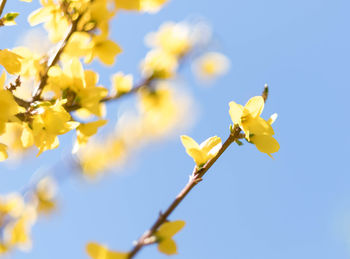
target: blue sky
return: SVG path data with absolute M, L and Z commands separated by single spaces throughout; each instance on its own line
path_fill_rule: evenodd
M 232 146 L 213 167 L 205 178 L 172 215 L 171 219 L 184 219 L 188 224 L 176 237 L 179 254 L 173 257 L 178 259 L 197 258 L 205 259 L 220 258 L 257 259 L 332 258 L 344 259 L 350 257 L 350 178 L 348 161 L 349 133 L 349 80 L 350 58 L 349 14 L 350 2 L 338 0 L 331 1 L 313 0 L 275 1 L 271 0 L 229 1 L 172 0 L 158 15 L 120 14 L 112 28 L 112 37 L 125 48 L 114 68 L 105 69 L 101 76 L 103 82 L 108 82 L 109 73 L 118 70 L 137 74 L 137 66 L 147 50 L 143 43 L 143 37 L 147 32 L 156 30 L 163 21 L 180 21 L 194 15 L 200 15 L 212 24 L 220 48 L 231 60 L 231 71 L 211 87 L 199 87 L 186 66 L 182 74 L 187 80 L 188 91 L 195 97 L 199 111 L 195 126 L 182 132 L 201 142 L 214 134 L 226 139 L 229 124 L 228 103 L 232 100 L 243 104 L 251 97 L 260 93 L 265 82 L 270 85 L 270 96 L 263 114 L 265 118 L 276 112 L 280 115 L 273 127 L 281 147 L 274 160 L 257 151 L 253 145 Z M 153 223 L 159 211 L 165 208 L 185 184 L 192 170 L 193 162 L 185 153 L 177 135 L 140 151 L 133 159 L 133 163 L 117 174 L 109 174 L 96 183 L 85 182 L 78 178 L 71 178 L 60 187 L 60 210 L 51 217 L 40 219 L 33 229 L 34 248 L 30 254 L 16 252 L 12 258 L 88 258 L 83 249 L 87 241 L 96 240 L 118 250 L 128 250 L 133 242 Z M 37 169 L 57 163 L 69 151 L 71 136 L 62 137 L 62 147 L 58 150 L 47 152 L 37 159 L 30 157 L 21 165 L 1 164 L 0 192 L 4 193 L 21 189 Z M 12 47 L 28 28 L 24 16 L 37 7 L 38 3 L 28 4 L 17 1 L 9 1 L 5 11 L 21 11 L 19 26 L 0 29 L 0 48 Z M 147 247 L 137 257 L 148 259 L 167 258 L 152 247 Z M 59 170 L 67 170 L 63 165 Z

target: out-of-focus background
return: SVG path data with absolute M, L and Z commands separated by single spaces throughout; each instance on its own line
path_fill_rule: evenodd
M 96 182 L 87 182 L 78 177 L 71 177 L 59 187 L 59 210 L 48 217 L 40 219 L 33 229 L 33 248 L 30 253 L 16 252 L 10 258 L 88 258 L 83 248 L 88 241 L 97 241 L 117 250 L 129 250 L 132 244 L 154 221 L 160 210 L 165 208 L 187 181 L 193 167 L 193 160 L 186 155 L 179 138 L 179 134 L 188 134 L 199 142 L 214 134 L 226 138 L 230 121 L 227 104 L 232 100 L 244 104 L 250 97 L 260 94 L 265 83 L 270 85 L 270 96 L 262 117 L 267 119 L 274 111 L 280 115 L 273 127 L 281 147 L 274 160 L 256 150 L 253 145 L 233 146 L 220 158 L 205 178 L 170 218 L 186 220 L 187 225 L 175 238 L 178 245 L 178 259 L 198 258 L 205 259 L 219 258 L 260 259 L 331 258 L 344 259 L 350 257 L 350 173 L 348 161 L 350 140 L 349 87 L 350 53 L 349 14 L 350 2 L 345 0 L 243 1 L 228 1 L 172 0 L 156 15 L 129 13 L 120 13 L 112 26 L 112 36 L 124 49 L 113 68 L 104 68 L 98 63 L 92 66 L 99 69 L 102 84 L 109 85 L 109 74 L 120 70 L 138 75 L 139 62 L 148 50 L 142 39 L 149 31 L 155 31 L 163 21 L 179 21 L 193 17 L 204 19 L 211 23 L 216 41 L 215 49 L 224 53 L 231 61 L 231 71 L 209 87 L 200 86 L 193 77 L 190 67 L 185 65 L 181 74 L 188 81 L 184 87 L 195 99 L 197 112 L 193 125 L 170 137 L 147 146 L 132 157 L 125 169 L 106 175 Z M 61 137 L 60 149 L 46 152 L 37 158 L 31 154 L 19 164 L 9 162 L 0 164 L 0 193 L 20 190 L 26 186 L 35 172 L 42 171 L 62 160 L 70 151 L 73 134 Z M 27 15 L 39 6 L 36 0 L 31 4 L 9 0 L 5 12 L 16 11 L 21 13 L 17 20 L 18 26 L 0 28 L 0 48 L 10 48 L 17 45 L 30 28 L 26 20 Z M 137 258 L 167 258 L 152 246 L 144 248 Z M 119 111 L 109 110 L 108 118 L 115 121 Z M 68 168 L 63 164 L 55 169 L 64 171 Z M 38 42 L 39 47 L 44 47 L 44 43 Z

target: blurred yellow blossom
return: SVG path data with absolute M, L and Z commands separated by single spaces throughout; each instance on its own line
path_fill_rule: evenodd
M 26 146 L 23 143 L 21 139 L 25 126 L 26 128 L 26 123 L 19 123 L 15 122 L 13 123 L 6 123 L 5 132 L 5 133 L 0 136 L 0 142 L 1 142 L 7 145 L 11 151 L 18 155 L 25 150 L 25 149 L 33 144 L 33 141 L 29 140 L 31 144 Z
M 161 225 L 158 230 L 155 234 L 157 240 L 158 246 L 158 250 L 163 253 L 168 255 L 172 255 L 177 253 L 177 249 L 176 244 L 172 237 L 177 233 L 185 226 L 185 222 L 180 220 L 176 220 L 178 221 L 167 222 Z
M 0 162 L 6 160 L 8 158 L 7 147 L 5 144 L 1 143 L 0 144 Z
M 133 85 L 133 78 L 131 74 L 125 75 L 121 72 L 118 72 L 112 76 L 112 81 L 113 89 L 116 94 L 121 95 L 128 92 L 132 89 Z
M 56 203 L 55 199 L 57 192 L 57 185 L 53 178 L 49 176 L 47 176 L 40 180 L 37 184 L 33 195 L 35 200 L 37 204 L 37 212 L 40 213 L 45 213 L 45 214 L 49 213 L 56 208 Z
M 21 61 L 22 57 L 7 49 L 2 49 L 4 50 L 0 50 L 0 65 L 1 65 L 6 69 L 8 73 L 13 74 L 20 72 L 21 68 Z
M 33 52 L 27 48 L 25 47 L 18 47 L 13 49 L 13 52 L 21 56 L 22 57 L 21 62 L 21 70 L 17 73 L 22 77 L 33 77 L 37 80 L 41 79 L 40 78 L 41 73 L 42 74 L 44 70 L 44 66 L 41 62 L 41 58 L 43 58 L 38 54 Z
M 169 0 L 115 0 L 115 2 L 117 9 L 123 9 L 128 10 L 141 11 L 153 13 L 159 11 L 163 4 L 167 2 Z
M 93 259 L 128 259 L 128 253 L 113 251 L 108 250 L 108 248 L 97 243 L 95 243 L 91 242 L 86 245 L 86 250 L 89 256 Z
M 76 141 L 72 152 L 74 153 L 78 151 L 81 147 L 86 145 L 90 137 L 96 134 L 98 130 L 98 128 L 103 126 L 104 125 L 109 121 L 106 120 L 99 120 L 95 121 L 87 123 L 81 123 L 77 129 L 77 139 Z
M 42 6 L 44 6 L 40 8 L 31 13 L 31 15 L 27 18 L 31 26 L 34 26 L 43 22 L 45 27 L 49 33 L 49 37 L 52 42 L 57 42 L 63 39 L 68 31 L 70 25 L 60 5 L 53 0 L 40 0 Z
M 17 118 L 15 116 L 20 110 L 19 106 L 17 105 L 11 92 L 7 90 L 3 89 L 6 79 L 6 74 L 7 73 L 3 72 L 0 77 L 0 111 L 1 109 L 0 116 L 0 135 L 4 134 L 6 131 L 6 124 L 11 121 L 17 121 Z M 0 143 L 0 161 L 2 161 L 6 160 L 8 156 L 7 151 L 7 147 L 4 143 Z
M 201 81 L 210 81 L 216 78 L 225 74 L 228 70 L 230 66 L 230 62 L 228 58 L 222 54 L 217 52 L 208 52 L 203 55 L 196 60 L 194 62 L 192 67 L 195 74 Z
M 3 218 L 7 215 L 9 215 L 13 217 L 19 217 L 23 211 L 24 207 L 24 201 L 22 196 L 18 193 L 11 193 L 9 194 L 0 196 L 0 227 L 2 224 Z
M 103 64 L 108 65 L 110 66 L 114 64 L 116 55 L 122 52 L 122 50 L 118 44 L 113 41 L 108 39 L 106 35 L 101 35 L 93 36 L 89 50 L 85 59 L 85 62 L 89 63 L 96 57 L 98 57 Z
M 179 23 L 167 22 L 162 25 L 157 32 L 150 33 L 146 36 L 145 40 L 148 45 L 155 48 L 159 48 L 169 53 L 177 56 L 181 56 L 188 52 L 192 45 L 191 31 L 189 25 L 183 23 Z
M 169 53 L 159 49 L 154 49 L 154 50 L 149 51 L 144 60 L 141 64 L 141 68 L 142 72 L 145 77 L 150 77 L 162 79 L 167 79 L 173 77 L 178 66 L 178 62 L 176 57 L 173 55 Z
M 30 233 L 32 226 L 35 222 L 37 217 L 36 211 L 34 207 L 30 205 L 26 205 L 21 215 L 16 219 L 7 224 L 4 229 L 4 244 L 8 247 L 13 247 L 15 246 L 23 250 L 28 250 L 31 248 L 32 244 Z

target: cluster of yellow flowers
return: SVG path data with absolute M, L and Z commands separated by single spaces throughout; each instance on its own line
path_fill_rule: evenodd
M 169 22 L 162 25 L 159 30 L 146 36 L 145 42 L 151 49 L 142 61 L 140 67 L 143 79 L 140 84 L 135 85 L 133 76 L 119 71 L 111 76 L 112 87 L 109 89 L 99 84 L 99 73 L 83 67 L 96 60 L 109 67 L 115 63 L 116 56 L 122 51 L 121 47 L 110 38 L 109 24 L 115 15 L 123 10 L 155 13 L 168 0 L 40 0 L 42 7 L 32 13 L 27 19 L 31 25 L 43 24 L 52 42 L 58 43 L 53 56 L 38 53 L 26 47 L 0 50 L 0 64 L 4 69 L 0 77 L 0 162 L 8 158 L 9 150 L 23 152 L 34 146 L 38 149 L 38 154 L 59 147 L 59 136 L 75 130 L 76 137 L 72 152 L 77 154 L 81 168 L 85 175 L 95 177 L 99 173 L 124 162 L 130 152 L 143 145 L 150 140 L 167 135 L 182 124 L 187 116 L 191 100 L 180 92 L 176 79 L 178 70 L 182 61 L 193 53 L 200 41 L 197 25 L 184 22 L 177 23 Z M 28 249 L 31 245 L 30 230 L 36 219 L 38 214 L 52 211 L 56 206 L 56 189 L 54 180 L 48 177 L 41 180 L 23 195 L 19 193 L 0 196 L 0 255 L 15 248 Z M 268 121 L 260 117 L 264 107 L 264 97 L 257 96 L 250 99 L 245 106 L 230 102 L 229 114 L 235 127 L 240 128 L 240 137 L 255 145 L 258 150 L 269 155 L 278 151 L 280 144 L 273 138 L 274 132 L 271 125 L 278 116 L 274 114 Z M 107 102 L 132 93 L 136 94 L 137 102 L 132 111 L 124 113 L 119 119 L 114 131 L 102 140 L 90 139 L 108 122 L 105 118 Z M 193 158 L 198 170 L 203 167 L 216 156 L 222 147 L 221 138 L 214 136 L 199 144 L 187 136 L 180 136 L 187 153 Z M 210 51 L 202 54 L 193 64 L 193 70 L 200 80 L 209 81 L 227 72 L 229 65 L 228 59 L 222 54 Z M 185 221 L 174 221 L 162 223 L 146 242 L 157 243 L 159 251 L 169 255 L 177 253 L 176 242 L 171 238 L 184 227 Z M 91 242 L 87 247 L 88 254 L 95 259 L 117 259 L 128 258 L 129 254 L 110 251 L 104 246 Z M 0 26 L 15 25 L 16 13 L 9 13 L 0 18 Z M 29 91 L 22 91 L 28 85 Z M 28 3 L 32 0 L 21 0 Z
M 276 113 L 267 121 L 260 117 L 264 107 L 264 98 L 260 96 L 256 96 L 249 100 L 244 107 L 234 102 L 229 103 L 230 108 L 229 111 L 234 127 L 231 127 L 232 131 L 238 128 L 239 132 L 243 131 L 242 135 L 235 136 L 235 141 L 244 138 L 249 142 L 254 144 L 258 150 L 271 156 L 271 153 L 276 153 L 279 149 L 279 144 L 272 136 L 274 132 L 271 125 L 277 117 Z M 182 143 L 185 148 L 188 155 L 194 159 L 196 172 L 205 166 L 212 159 L 217 156 L 222 147 L 222 142 L 220 137 L 214 136 L 209 138 L 200 144 L 188 136 L 183 135 L 181 138 Z M 177 254 L 177 249 L 176 244 L 172 237 L 185 226 L 185 221 L 174 221 L 172 222 L 166 222 L 161 225 L 154 234 L 143 240 L 143 245 L 148 244 L 157 243 L 159 251 L 168 255 Z M 89 243 L 86 248 L 89 255 L 94 259 L 125 259 L 129 258 L 129 253 L 108 250 L 108 248 L 97 243 Z M 229 134 L 235 134 L 234 131 Z
M 87 176 L 96 176 L 97 173 L 102 172 L 123 163 L 127 156 L 130 150 L 134 150 L 135 147 L 139 147 L 150 139 L 158 138 L 165 135 L 183 124 L 188 116 L 189 107 L 191 104 L 191 100 L 179 91 L 178 83 L 174 79 L 177 75 L 177 69 L 182 59 L 186 56 L 190 54 L 192 50 L 196 48 L 198 41 L 193 32 L 198 29 L 197 24 L 193 24 L 182 22 L 178 23 L 168 22 L 160 26 L 159 30 L 148 34 L 145 39 L 146 44 L 152 48 L 141 63 L 141 73 L 146 80 L 139 85 L 137 89 L 138 104 L 136 114 L 127 113 L 122 116 L 117 125 L 115 132 L 108 137 L 101 141 L 93 142 L 78 153 L 83 171 Z M 121 72 L 112 75 L 112 95 L 117 96 L 122 96 L 132 90 L 133 80 L 132 75 L 126 75 Z M 220 75 L 220 73 L 213 73 L 209 76 Z
M 74 153 L 86 145 L 90 137 L 96 134 L 98 129 L 107 123 L 103 118 L 105 114 L 105 102 L 117 98 L 134 90 L 132 76 L 118 72 L 112 75 L 112 91 L 98 84 L 99 76 L 97 72 L 90 70 L 85 70 L 82 61 L 89 63 L 97 57 L 104 65 L 113 65 L 117 54 L 121 52 L 120 46 L 109 38 L 109 21 L 121 10 L 130 10 L 152 12 L 157 11 L 166 1 L 147 0 L 127 1 L 118 0 L 48 1 L 41 0 L 42 7 L 32 13 L 28 19 L 31 25 L 43 23 L 52 42 L 64 41 L 53 58 L 36 53 L 25 47 L 0 50 L 0 63 L 9 73 L 20 77 L 18 85 L 11 84 L 0 92 L 0 107 L 7 107 L 6 112 L 0 116 L 0 134 L 5 136 L 4 143 L 0 143 L 0 159 L 4 160 L 8 157 L 7 146 L 18 151 L 26 150 L 34 145 L 39 149 L 38 155 L 47 150 L 53 149 L 59 146 L 58 136 L 76 129 L 77 139 L 73 149 Z M 175 78 L 179 63 L 184 56 L 188 55 L 198 42 L 198 32 L 194 33 L 196 26 L 188 23 L 174 23 L 168 22 L 161 26 L 158 31 L 147 35 L 146 42 L 152 49 L 141 63 L 141 72 L 146 81 L 137 87 L 140 104 L 138 109 L 139 116 L 130 120 L 132 125 L 140 124 L 145 135 L 168 132 L 173 127 L 179 124 L 180 116 L 184 112 L 183 103 L 188 103 L 187 99 L 180 105 L 177 91 L 169 80 Z M 94 170 L 104 170 L 104 165 L 116 160 L 126 150 L 119 150 L 127 141 L 119 139 L 110 144 L 111 148 L 104 149 L 111 154 L 101 161 L 100 166 L 96 165 Z M 215 58 L 201 58 L 203 65 L 201 71 L 209 76 L 218 75 L 223 71 Z M 9 128 L 16 128 L 16 141 L 10 141 Z M 28 81 L 39 86 L 28 91 L 23 91 Z M 5 87 L 6 77 L 5 71 L 1 76 L 0 86 Z M 80 121 L 73 120 L 70 113 L 75 111 Z M 92 168 L 87 165 L 82 159 L 82 168 Z M 138 142 L 139 133 L 135 132 L 135 143 Z M 91 122 L 93 116 L 98 117 Z
M 255 145 L 259 151 L 267 154 L 272 158 L 271 154 L 277 152 L 280 146 L 276 139 L 273 138 L 274 132 L 273 128 L 271 126 L 276 119 L 278 114 L 273 114 L 267 121 L 260 117 L 264 107 L 264 99 L 260 96 L 255 96 L 248 101 L 244 107 L 243 106 L 232 101 L 229 104 L 230 108 L 229 113 L 234 126 L 238 126 L 244 133 L 240 138 L 244 138 L 249 142 Z M 188 155 L 192 157 L 198 168 L 200 168 L 216 155 L 222 146 L 222 142 L 220 137 L 214 136 L 209 138 L 200 144 L 200 145 L 190 137 L 185 135 L 180 137 Z
M 31 229 L 36 220 L 38 215 L 51 212 L 56 206 L 55 195 L 56 197 L 56 184 L 50 176 L 42 179 L 28 192 L 24 195 L 17 193 L 13 193 L 0 196 L 0 256 L 16 248 L 24 250 L 30 250 L 32 243 L 30 235 Z

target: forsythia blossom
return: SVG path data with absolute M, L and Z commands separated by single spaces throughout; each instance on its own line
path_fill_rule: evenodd
M 244 131 L 246 139 L 255 145 L 260 152 L 267 153 L 270 157 L 272 153 L 276 153 L 279 149 L 279 145 L 277 141 L 272 136 L 274 135 L 274 131 L 271 125 L 274 121 L 277 115 L 274 115 L 271 119 L 267 121 L 260 117 L 264 107 L 264 100 L 262 96 L 257 96 L 252 98 L 248 101 L 244 107 L 241 105 L 234 102 L 233 101 L 229 103 L 230 108 L 229 113 L 234 124 L 237 125 Z
M 21 68 L 21 56 L 18 55 L 13 52 L 6 49 L 2 49 L 4 50 L 0 50 L 0 65 L 1 65 L 6 69 L 8 73 L 13 74 L 20 72 Z
M 0 135 L 4 133 L 6 128 L 6 123 L 10 121 L 15 121 L 17 120 L 15 116 L 19 111 L 19 107 L 15 101 L 12 94 L 8 91 L 4 89 L 3 88 L 6 79 L 6 75 L 4 71 L 0 77 L 0 131 Z M 0 144 L 0 161 L 6 160 L 8 156 L 7 153 L 7 146 L 1 143 Z
M 61 101 L 56 101 L 56 103 L 52 105 L 48 103 L 42 103 L 40 107 L 37 109 L 37 113 L 33 116 L 32 129 L 32 133 L 34 140 L 35 144 L 39 149 L 38 156 L 44 151 L 51 149 L 57 148 L 59 144 L 58 135 L 62 135 L 75 128 L 79 126 L 79 122 L 71 121 L 71 115 L 62 107 L 66 103 L 66 99 Z
M 183 135 L 181 138 L 182 143 L 185 148 L 188 155 L 193 158 L 193 159 L 198 167 L 199 167 L 203 166 L 206 162 L 213 158 L 218 152 L 222 145 L 220 137 L 214 136 L 209 138 L 200 144 L 200 145 L 190 137 L 188 136 Z
M 205 81 L 212 80 L 216 78 L 225 74 L 228 70 L 230 66 L 230 62 L 228 58 L 222 54 L 217 52 L 208 52 L 203 55 L 196 60 L 193 64 L 192 68 L 193 68 L 194 72 L 199 79 L 205 82 Z
M 132 10 L 137 11 L 141 11 L 153 13 L 158 11 L 164 3 L 168 1 L 169 0 L 115 0 L 116 8 L 119 9 Z
M 128 257 L 128 253 L 124 253 L 115 251 L 112 251 L 108 250 L 108 248 L 97 243 L 88 243 L 86 247 L 86 250 L 89 256 L 93 259 L 127 259 Z
M 177 247 L 175 242 L 172 238 L 175 234 L 179 232 L 185 225 L 185 222 L 181 220 L 176 220 L 178 221 L 167 222 L 161 225 L 155 235 L 158 245 L 158 250 L 163 253 L 168 255 L 172 255 L 177 253 Z

